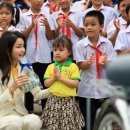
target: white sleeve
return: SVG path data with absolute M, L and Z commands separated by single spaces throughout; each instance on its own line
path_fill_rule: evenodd
M 120 31 L 117 37 L 114 48 L 115 51 L 119 50 L 122 51 L 126 49 L 127 49 L 125 45 L 125 41 L 126 43 L 125 38 L 124 31 Z
M 114 33 L 116 29 L 113 22 L 115 21 L 112 21 L 108 24 L 107 29 L 107 38 L 111 38 Z
M 21 31 L 25 30 L 26 29 L 26 25 L 24 20 L 25 18 L 24 14 L 21 14 L 21 17 L 19 22 L 16 27 Z
M 79 41 L 74 47 L 75 57 L 76 62 L 81 62 L 86 60 L 84 48 L 84 45 L 83 47 Z
M 107 53 L 108 59 L 107 57 L 108 61 L 111 61 L 115 59 L 117 55 L 117 54 L 113 47 L 112 43 L 111 42 L 109 43 L 107 49 L 108 47 L 107 52 Z
M 52 30 L 54 30 L 54 25 L 52 19 L 52 17 L 49 13 L 48 16 L 46 16 L 51 29 Z

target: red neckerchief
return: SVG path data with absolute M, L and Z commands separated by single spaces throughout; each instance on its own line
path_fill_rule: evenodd
M 69 26 L 64 26 L 63 24 L 61 28 L 62 34 L 63 35 L 67 35 L 70 39 L 71 35 L 71 30 Z M 68 18 L 68 16 L 72 13 L 70 12 L 67 14 L 60 14 L 61 18 L 64 20 Z
M 59 5 L 57 4 L 52 5 L 49 3 L 47 3 L 47 6 L 52 9 L 53 12 L 55 12 L 59 10 Z
M 97 47 L 95 47 L 91 45 L 90 45 L 96 52 L 96 64 L 97 74 L 97 78 L 100 79 L 101 79 L 101 67 L 99 63 L 99 58 L 103 53 L 99 50 L 100 46 L 99 44 Z
M 36 42 L 35 48 L 37 49 L 38 43 L 38 18 L 42 16 L 42 17 L 46 17 L 42 14 L 38 15 L 37 15 L 36 19 L 36 23 L 34 29 L 35 36 Z

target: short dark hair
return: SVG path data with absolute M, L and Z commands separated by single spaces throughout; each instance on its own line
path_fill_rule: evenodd
M 103 25 L 104 23 L 104 16 L 100 11 L 92 10 L 94 11 L 89 11 L 85 16 L 84 21 L 85 23 L 85 18 L 89 17 L 93 17 L 97 18 L 98 21 L 100 25 Z
M 130 5 L 129 3 L 126 7 L 126 13 L 128 16 L 128 14 L 130 10 Z

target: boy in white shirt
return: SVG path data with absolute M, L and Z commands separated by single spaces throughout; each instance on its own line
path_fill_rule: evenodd
M 85 16 L 87 12 L 94 10 L 96 10 L 102 12 L 105 18 L 104 21 L 104 27 L 102 31 L 101 30 L 101 34 L 104 36 L 107 36 L 106 30 L 107 32 L 107 26 L 109 23 L 110 22 L 114 19 L 115 19 L 116 16 L 114 11 L 113 8 L 106 6 L 103 5 L 103 0 L 92 0 L 92 4 L 93 4 L 91 8 L 88 9 L 83 12 L 83 16 Z
M 108 98 L 108 96 L 104 95 L 101 94 L 98 90 L 99 84 L 95 84 L 97 83 L 95 81 L 97 81 L 104 78 L 105 77 L 104 73 L 106 64 L 113 59 L 116 55 L 116 53 L 114 52 L 112 44 L 107 38 L 100 36 L 100 31 L 101 31 L 103 27 L 104 17 L 102 13 L 98 11 L 94 11 L 94 10 L 89 12 L 85 15 L 84 24 L 85 24 L 84 27 L 86 35 L 86 37 L 78 42 L 75 47 L 76 57 L 76 61 L 78 65 L 81 70 L 81 79 L 80 84 L 78 88 L 78 96 L 81 97 L 80 107 L 83 109 L 80 109 L 84 112 L 83 115 L 85 115 L 85 108 L 84 108 L 86 103 L 85 98 L 90 98 L 92 103 L 92 117 L 91 115 L 92 120 L 91 121 L 93 126 L 95 118 L 96 111 L 100 106 L 104 98 Z M 93 85 L 92 83 L 94 82 L 95 82 Z M 83 101 L 84 99 L 84 103 Z
M 73 45 L 74 48 L 74 46 L 80 39 L 84 35 L 83 26 L 83 19 L 80 11 L 78 10 L 76 10 L 71 7 L 72 1 L 73 0 L 61 0 L 60 2 L 59 0 L 60 10 L 58 11 L 53 13 L 52 16 L 53 21 L 55 30 L 54 35 L 55 38 L 59 36 L 65 35 L 69 37 L 72 41 Z M 74 57 L 75 57 L 75 53 L 73 52 Z
M 59 10 L 59 0 L 48 0 L 43 4 L 42 9 L 46 10 L 45 9 L 48 11 L 48 13 L 53 14 L 51 13 L 55 12 Z

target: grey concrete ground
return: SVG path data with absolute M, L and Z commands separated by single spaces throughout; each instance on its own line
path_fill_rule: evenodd
M 39 115 L 41 115 L 42 112 L 42 108 L 40 102 L 35 102 L 34 105 L 34 112 Z M 48 130 L 46 126 L 44 124 L 43 127 L 41 130 Z

